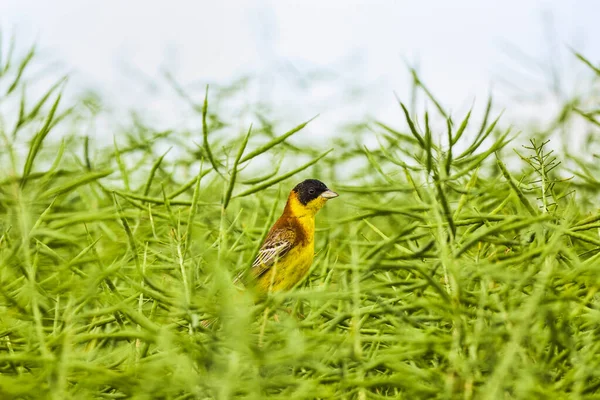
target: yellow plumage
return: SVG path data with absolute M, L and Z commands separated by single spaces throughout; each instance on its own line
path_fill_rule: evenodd
M 315 180 L 306 180 L 295 187 L 291 192 L 283 212 L 269 232 L 250 271 L 254 278 L 254 285 L 259 294 L 263 295 L 267 293 L 290 289 L 300 281 L 310 269 L 314 256 L 314 244 L 315 216 L 330 198 L 337 197 L 336 193 L 328 189 L 322 182 Z

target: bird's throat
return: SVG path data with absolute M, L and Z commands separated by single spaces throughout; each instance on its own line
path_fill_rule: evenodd
M 301 203 L 293 193 L 289 198 L 284 209 L 284 213 L 287 217 L 296 219 L 303 229 L 308 235 L 313 236 L 315 227 L 315 215 L 317 210 L 306 206 Z

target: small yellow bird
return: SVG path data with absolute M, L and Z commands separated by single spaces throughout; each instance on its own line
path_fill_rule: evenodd
M 249 272 L 259 296 L 267 293 L 290 289 L 295 285 L 306 275 L 313 261 L 314 251 L 315 215 L 325 204 L 330 199 L 339 196 L 319 180 L 309 179 L 298 184 L 290 193 L 282 214 L 269 231 Z

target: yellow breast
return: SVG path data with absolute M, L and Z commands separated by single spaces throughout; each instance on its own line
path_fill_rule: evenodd
M 283 290 L 289 290 L 301 280 L 306 274 L 310 268 L 314 257 L 314 242 L 310 241 L 307 245 L 296 246 L 257 280 L 257 290 L 262 294 L 269 292 L 275 292 Z

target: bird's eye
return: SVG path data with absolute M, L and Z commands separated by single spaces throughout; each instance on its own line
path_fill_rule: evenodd
M 315 189 L 310 189 L 309 192 L 309 194 L 314 194 L 315 193 Z

